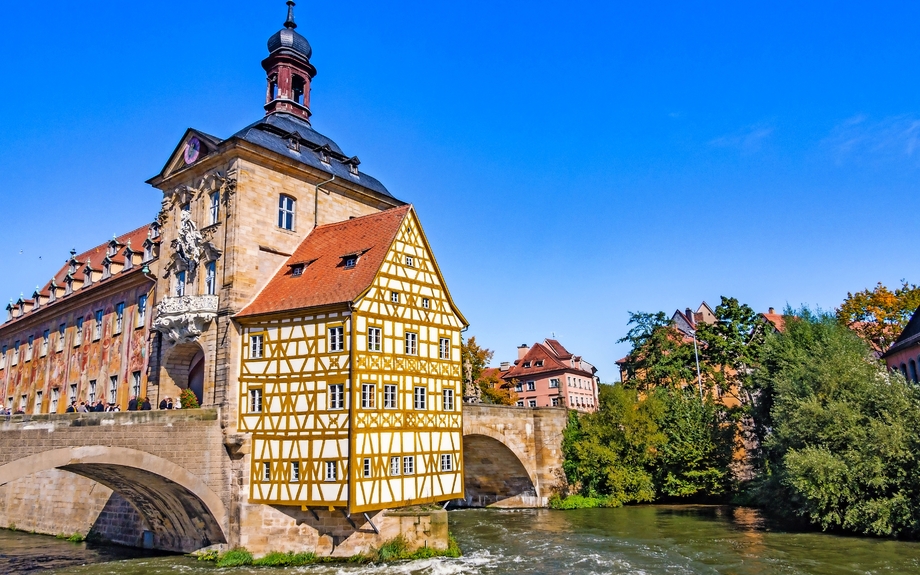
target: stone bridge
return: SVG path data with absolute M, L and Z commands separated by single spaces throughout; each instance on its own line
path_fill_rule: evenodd
M 567 423 L 567 410 L 563 408 L 530 408 L 477 404 L 464 406 L 464 454 L 466 498 L 460 505 L 475 507 L 489 506 L 502 507 L 545 507 L 549 498 L 560 483 L 563 457 L 561 449 L 563 431 Z
M 320 543 L 326 532 L 337 549 L 347 539 L 367 545 L 366 528 L 349 523 L 339 514 L 323 510 L 309 514 L 299 509 L 254 505 L 247 502 L 249 468 L 241 435 L 226 434 L 219 409 L 21 416 L 0 420 L 0 525 L 49 534 L 80 532 L 125 545 L 186 552 L 217 544 L 247 547 L 254 551 L 289 540 L 296 542 L 312 537 Z M 536 409 L 466 404 L 464 408 L 464 451 L 467 497 L 459 506 L 543 507 L 557 481 L 561 463 L 561 436 L 566 423 L 566 409 Z

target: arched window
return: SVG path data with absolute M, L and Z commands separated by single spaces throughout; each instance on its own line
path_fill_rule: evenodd
M 909 363 L 910 380 L 917 383 L 918 378 L 916 362 L 912 358 Z
M 908 374 L 906 365 L 903 362 L 900 366 L 900 370 L 903 376 L 906 378 L 908 377 Z
M 295 206 L 296 202 L 294 198 L 286 195 L 281 195 L 279 201 L 279 206 L 278 227 L 287 230 L 293 231 L 295 220 Z
M 304 105 L 304 100 L 306 84 L 303 78 L 299 76 L 294 75 L 292 79 L 292 84 L 293 98 L 299 105 Z
M 274 75 L 269 78 L 268 97 L 268 102 L 274 101 L 278 98 L 279 88 L 278 83 L 278 79 L 277 75 Z

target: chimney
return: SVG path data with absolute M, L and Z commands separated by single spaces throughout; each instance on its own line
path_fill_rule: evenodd
M 772 307 L 770 307 L 768 311 L 769 314 L 775 314 L 775 309 Z
M 685 314 L 688 319 L 693 323 L 695 323 L 695 320 L 694 315 L 691 309 L 689 307 L 685 309 Z
M 505 361 L 500 363 L 500 367 L 499 368 L 501 372 L 503 372 L 508 371 L 511 367 L 511 366 L 510 362 Z
M 530 349 L 528 345 L 526 344 L 522 344 L 522 345 L 518 347 L 518 359 L 521 360 L 526 356 Z

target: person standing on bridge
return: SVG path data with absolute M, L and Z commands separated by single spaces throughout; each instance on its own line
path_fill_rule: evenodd
M 144 411 L 148 411 L 152 409 L 151 403 L 150 402 L 148 398 L 144 397 L 141 404 L 140 410 Z
M 135 396 L 131 396 L 131 397 L 128 404 L 127 410 L 130 411 L 138 411 L 138 402 Z

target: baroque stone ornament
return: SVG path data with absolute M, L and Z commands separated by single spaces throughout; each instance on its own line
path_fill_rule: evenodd
M 215 192 L 219 192 L 220 201 L 229 216 L 232 203 L 232 198 L 236 193 L 237 177 L 238 172 L 235 161 L 226 173 L 219 171 L 214 171 L 205 175 L 195 184 L 179 186 L 170 192 L 165 193 L 162 201 L 161 210 L 156 221 L 163 227 L 169 220 L 172 211 L 178 205 L 184 205 L 206 193 L 211 194 Z
M 160 302 L 156 309 L 157 313 L 153 326 L 153 330 L 163 334 L 166 339 L 174 344 L 190 343 L 196 341 L 208 324 L 216 318 L 218 309 L 218 295 L 188 295 L 177 297 L 167 298 Z
M 472 372 L 472 366 L 468 360 L 464 362 L 464 384 L 463 397 L 464 403 L 471 404 L 476 404 L 481 403 L 481 398 L 482 392 L 478 385 L 473 381 Z
M 177 257 L 183 261 L 187 270 L 193 274 L 202 255 L 203 250 L 204 238 L 191 218 L 189 212 L 183 210 L 180 215 L 181 220 L 179 234 L 177 239 L 173 240 L 172 247 Z

